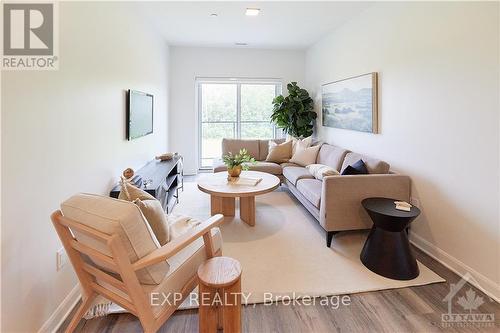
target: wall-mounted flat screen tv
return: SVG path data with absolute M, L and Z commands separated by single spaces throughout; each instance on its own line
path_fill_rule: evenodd
M 135 139 L 153 133 L 153 95 L 133 90 L 128 90 L 127 95 L 127 131 L 126 135 L 128 140 Z

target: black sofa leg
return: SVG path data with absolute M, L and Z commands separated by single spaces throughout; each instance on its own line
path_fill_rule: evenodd
M 327 231 L 326 238 L 326 244 L 328 248 L 331 246 L 331 243 L 334 235 L 338 233 L 338 231 Z

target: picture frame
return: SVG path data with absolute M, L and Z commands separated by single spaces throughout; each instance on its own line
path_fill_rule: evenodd
M 373 72 L 327 83 L 322 85 L 322 126 L 358 131 L 378 134 L 378 72 Z

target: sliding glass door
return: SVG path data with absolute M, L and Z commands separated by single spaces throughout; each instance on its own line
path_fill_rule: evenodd
M 274 125 L 270 123 L 270 116 L 272 112 L 272 101 L 274 97 L 281 93 L 281 83 L 273 81 L 213 80 L 197 80 L 199 121 L 199 145 L 200 149 L 199 162 L 200 169 L 207 169 L 212 167 L 213 159 L 222 156 L 221 145 L 222 138 L 263 139 L 275 138 L 280 135 Z

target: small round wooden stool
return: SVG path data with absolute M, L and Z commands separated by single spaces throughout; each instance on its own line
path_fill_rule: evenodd
M 215 332 L 219 329 L 229 333 L 241 333 L 241 265 L 237 260 L 227 257 L 215 257 L 208 260 L 199 267 L 197 273 L 199 281 L 199 332 L 206 333 L 211 333 Z

